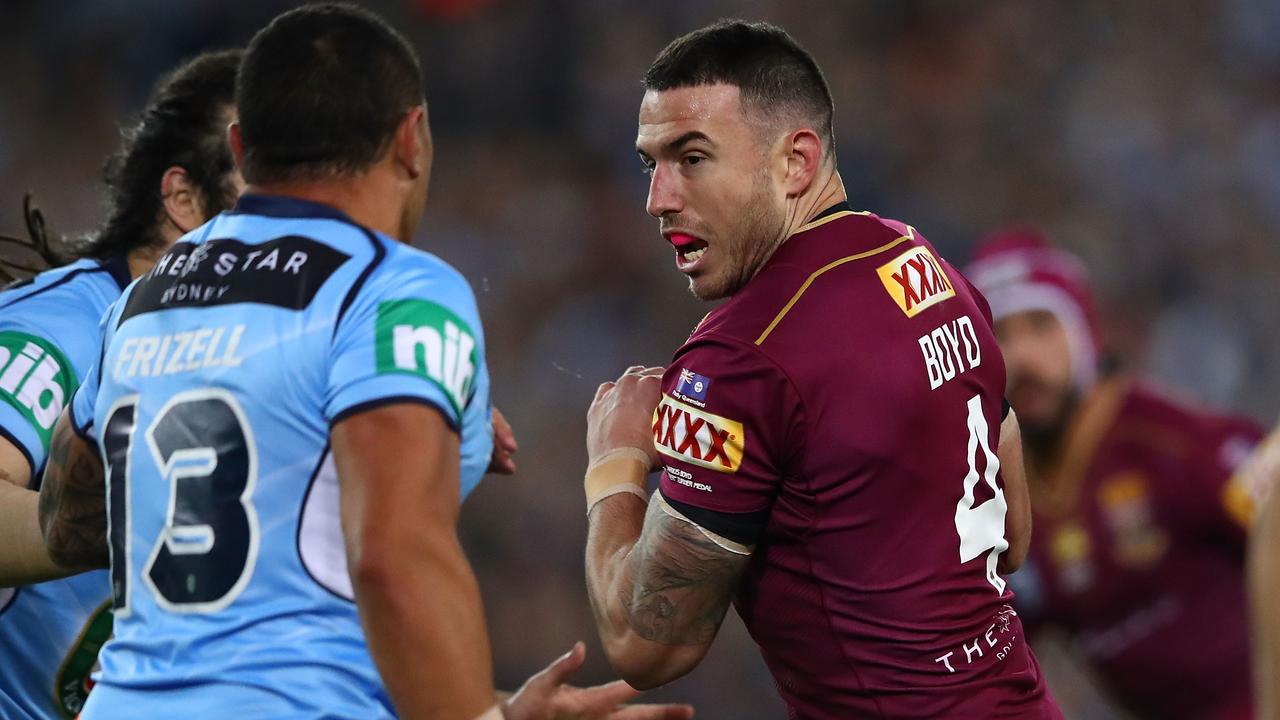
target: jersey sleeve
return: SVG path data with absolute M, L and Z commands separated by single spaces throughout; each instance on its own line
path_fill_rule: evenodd
M 788 468 L 798 455 L 803 420 L 801 402 L 790 380 L 775 364 L 754 348 L 732 340 L 698 339 L 683 347 L 663 377 L 663 395 L 655 412 L 653 426 L 655 444 L 665 466 L 658 486 L 665 501 L 698 526 L 741 545 L 752 546 L 766 527 L 771 507 Z
M 96 399 L 99 387 L 98 378 L 98 363 L 95 363 L 86 377 L 86 381 L 76 390 L 69 408 L 70 414 L 70 421 L 74 430 L 81 438 L 91 442 L 97 438 L 93 428 Z
M 479 314 L 471 288 L 461 276 L 442 263 L 434 264 L 416 256 L 398 255 L 387 262 L 399 266 L 374 276 L 359 292 L 336 328 L 331 350 L 325 412 L 330 423 L 382 405 L 400 402 L 420 402 L 436 408 L 455 431 L 461 431 L 464 414 L 472 401 L 484 361 Z
M 69 407 L 69 417 L 73 430 L 83 439 L 91 443 L 95 442 L 97 436 L 94 427 L 97 398 L 100 388 L 106 350 L 113 338 L 128 296 L 127 292 L 122 298 L 108 307 L 99 323 L 99 341 L 94 361 L 86 372 L 82 383 L 76 390 Z
M 11 328 L 0 330 L 0 436 L 15 446 L 28 460 L 33 477 L 44 464 L 53 430 L 59 416 L 70 399 L 78 381 L 74 366 L 58 344 L 45 335 Z

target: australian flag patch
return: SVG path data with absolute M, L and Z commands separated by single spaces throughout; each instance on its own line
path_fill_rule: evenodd
M 676 393 L 689 400 L 701 403 L 705 401 L 711 380 L 690 370 L 682 368 L 676 388 Z

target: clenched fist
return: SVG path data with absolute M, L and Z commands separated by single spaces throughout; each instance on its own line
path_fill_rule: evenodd
M 654 447 L 652 435 L 653 415 L 661 396 L 661 380 L 665 368 L 655 367 L 631 366 L 617 381 L 604 383 L 599 387 L 588 413 L 587 447 L 590 465 L 612 451 L 624 448 L 640 448 L 649 458 L 650 469 L 657 468 L 659 457 Z

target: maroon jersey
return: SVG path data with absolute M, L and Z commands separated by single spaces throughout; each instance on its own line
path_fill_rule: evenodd
M 1263 434 L 1252 422 L 1192 411 L 1121 379 L 1099 384 L 1084 401 L 1068 435 L 1063 466 L 1046 472 L 1047 483 L 1033 483 L 1035 537 L 1031 556 L 1042 590 L 1031 613 L 1040 619 L 1061 624 L 1071 631 L 1115 697 L 1143 718 L 1220 720 L 1249 718 L 1251 671 L 1244 582 L 1245 541 L 1250 502 L 1244 488 L 1230 481 L 1233 471 Z
M 655 415 L 655 440 L 666 465 L 659 488 L 665 500 L 699 526 L 755 550 L 735 605 L 769 665 L 793 718 L 812 720 L 859 718 L 1061 718 L 1045 688 L 1004 580 L 994 570 L 1004 539 L 1005 504 L 996 454 L 1006 373 L 984 300 L 914 229 L 869 215 L 834 208 L 790 237 L 746 286 L 706 318 L 676 355 L 663 380 L 664 395 Z

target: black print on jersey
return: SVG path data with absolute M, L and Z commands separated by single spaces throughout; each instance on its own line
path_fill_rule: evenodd
M 244 303 L 258 303 L 299 310 L 308 306 L 324 283 L 350 256 L 314 240 L 299 236 L 286 236 L 256 245 L 248 245 L 236 239 L 216 239 L 202 244 L 178 243 L 143 278 L 131 293 L 120 322 L 133 316 L 153 311 L 183 307 L 200 307 Z

